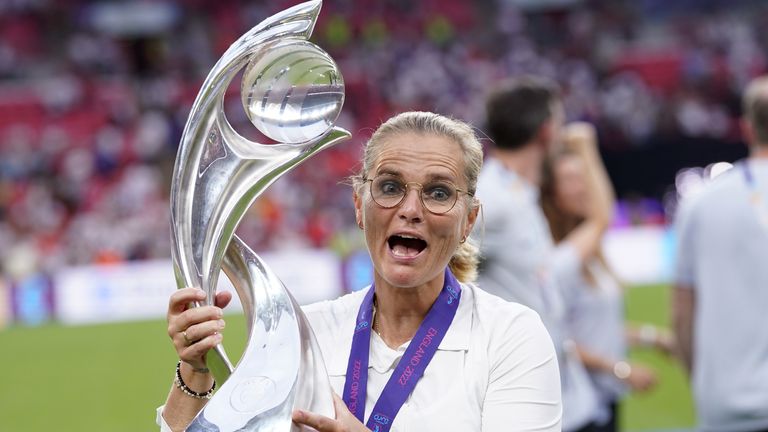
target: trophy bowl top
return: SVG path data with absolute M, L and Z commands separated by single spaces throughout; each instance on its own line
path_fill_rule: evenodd
M 330 55 L 316 45 L 308 41 L 296 38 L 287 38 L 270 43 L 253 56 L 243 72 L 241 95 L 244 109 L 249 119 L 263 135 L 275 141 L 290 144 L 302 143 L 320 137 L 332 127 L 340 114 L 344 99 L 344 82 L 338 67 Z

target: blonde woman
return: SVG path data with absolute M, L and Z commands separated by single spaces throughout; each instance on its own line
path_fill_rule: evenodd
M 650 326 L 628 327 L 624 320 L 624 296 L 623 289 L 605 261 L 601 247 L 602 239 L 612 219 L 615 201 L 612 187 L 599 155 L 595 129 L 588 123 L 574 123 L 566 126 L 564 133 L 564 149 L 551 156 L 543 171 L 541 190 L 541 204 L 557 247 L 555 261 L 562 257 L 578 257 L 578 262 L 560 262 L 554 266 L 561 271 L 555 272 L 566 303 L 569 335 L 576 345 L 576 349 L 589 372 L 600 402 L 593 421 L 579 431 L 616 431 L 616 404 L 627 390 L 646 391 L 654 387 L 657 377 L 651 369 L 627 360 L 627 343 L 642 343 L 660 348 L 667 352 L 671 351 L 671 337 L 669 333 Z

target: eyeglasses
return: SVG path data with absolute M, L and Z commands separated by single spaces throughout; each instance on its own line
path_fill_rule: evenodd
M 419 197 L 424 208 L 431 213 L 439 215 L 447 213 L 454 207 L 458 199 L 459 193 L 464 193 L 472 197 L 472 193 L 458 189 L 455 185 L 447 181 L 434 181 L 423 185 L 416 182 L 404 182 L 396 176 L 385 174 L 381 174 L 371 179 L 364 179 L 364 183 L 370 182 L 370 193 L 375 203 L 381 207 L 389 209 L 400 205 L 404 199 L 409 188 L 414 187 L 420 190 Z

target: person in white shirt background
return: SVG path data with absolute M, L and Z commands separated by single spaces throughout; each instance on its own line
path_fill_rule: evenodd
M 493 142 L 478 182 L 477 196 L 482 203 L 481 223 L 476 224 L 473 235 L 481 246 L 481 262 L 478 283 L 479 288 L 506 299 L 527 305 L 538 312 L 553 339 L 560 366 L 563 401 L 563 431 L 575 431 L 595 420 L 594 415 L 597 408 L 597 396 L 584 366 L 569 340 L 564 299 L 559 280 L 577 272 L 580 265 L 579 255 L 568 249 L 556 260 L 554 246 L 547 222 L 539 205 L 539 185 L 543 163 L 546 157 L 560 147 L 565 136 L 571 133 L 572 127 L 565 124 L 565 114 L 558 88 L 552 83 L 537 77 L 519 76 L 502 83 L 491 92 L 486 105 L 486 131 Z
M 566 137 L 563 150 L 551 156 L 544 166 L 541 187 L 541 204 L 554 240 L 557 244 L 556 257 L 575 253 L 582 264 L 574 274 L 561 278 L 569 333 L 598 393 L 600 403 L 596 412 L 596 419 L 579 432 L 615 432 L 617 428 L 617 404 L 626 390 L 645 391 L 652 389 L 656 383 L 656 373 L 647 367 L 627 360 L 627 344 L 651 345 L 667 353 L 673 353 L 673 340 L 669 332 L 647 325 L 625 325 L 623 288 L 605 260 L 601 246 L 603 237 L 613 218 L 615 199 L 612 186 L 599 154 L 597 135 L 594 127 L 587 123 L 573 123 Z
M 768 431 L 768 331 L 765 324 L 768 307 L 768 77 L 762 76 L 752 81 L 744 91 L 743 102 L 742 134 L 750 149 L 750 156 L 716 178 L 699 193 L 683 202 L 676 218 L 676 229 L 679 241 L 673 300 L 673 320 L 683 362 L 690 374 L 699 427 L 703 431 Z
M 482 163 L 482 148 L 470 125 L 431 113 L 411 112 L 395 116 L 376 129 L 365 149 L 360 174 L 352 178 L 356 218 L 364 234 L 374 269 L 373 286 L 331 301 L 306 306 L 305 310 L 325 358 L 335 396 L 336 419 L 300 410 L 293 413 L 293 421 L 323 431 L 363 431 L 375 428 L 377 400 L 394 397 L 387 383 L 397 379 L 400 360 L 408 357 L 412 343 L 436 309 L 450 312 L 433 357 L 393 415 L 392 431 L 473 430 L 489 432 L 514 431 L 560 431 L 562 411 L 558 365 L 554 346 L 538 315 L 529 308 L 485 293 L 471 283 L 476 274 L 477 248 L 467 239 L 476 221 L 480 203 L 474 195 Z M 187 309 L 187 303 L 204 298 L 201 289 L 183 288 L 171 295 L 168 313 L 168 333 L 180 359 L 181 380 L 173 385 L 164 406 L 158 409 L 160 430 L 183 430 L 207 402 L 193 395 L 207 392 L 215 385 L 205 363 L 206 352 L 222 340 L 222 309 L 232 296 L 220 292 L 216 305 Z M 366 387 L 354 400 L 344 390 L 351 376 L 349 359 L 359 355 L 368 362 Z M 372 321 L 364 338 L 355 329 L 361 318 Z

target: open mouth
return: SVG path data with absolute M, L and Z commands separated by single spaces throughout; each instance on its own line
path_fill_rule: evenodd
M 398 257 L 414 257 L 421 253 L 427 246 L 427 242 L 417 237 L 405 235 L 393 235 L 388 238 L 388 244 L 393 254 Z

